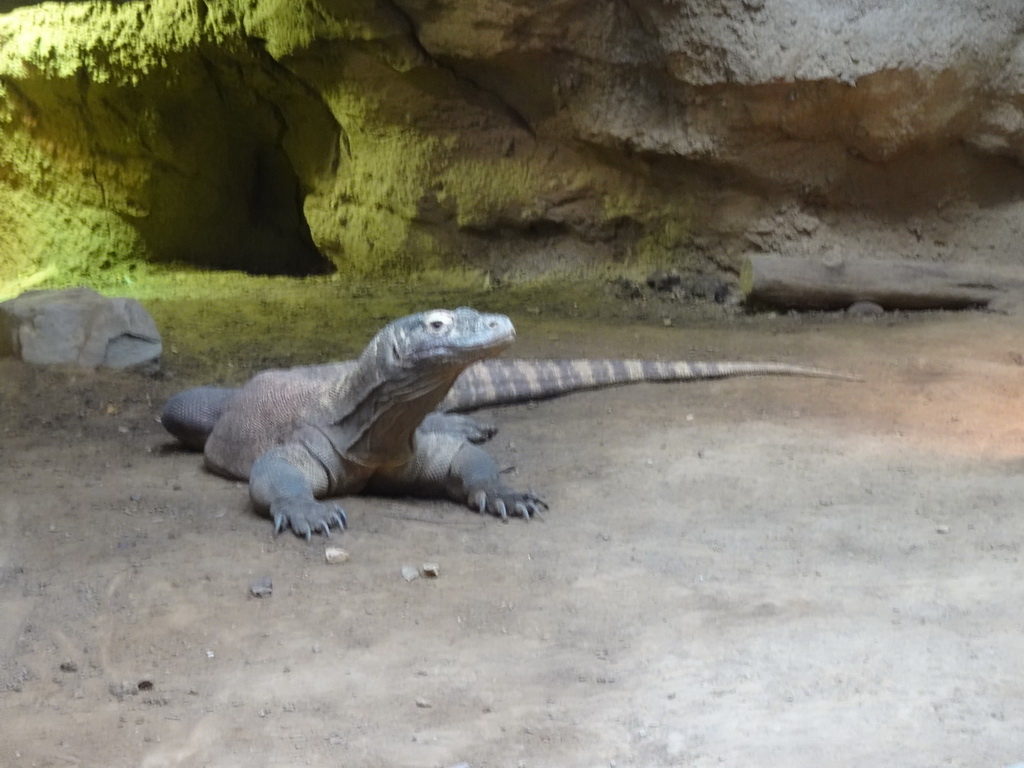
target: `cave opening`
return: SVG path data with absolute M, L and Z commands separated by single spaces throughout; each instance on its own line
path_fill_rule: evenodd
M 160 169 L 150 180 L 151 206 L 148 215 L 137 219 L 135 223 L 154 261 L 184 263 L 208 269 L 236 270 L 256 275 L 306 276 L 331 272 L 334 266 L 317 250 L 303 212 L 304 193 L 299 177 L 281 146 L 254 141 L 247 145 L 227 147 L 218 162 L 206 164 L 197 176 L 185 177 L 175 168 Z
M 151 260 L 166 263 L 184 263 L 208 269 L 237 270 L 258 275 L 306 276 L 331 272 L 335 267 L 317 248 L 304 212 L 304 200 L 311 190 L 317 164 L 330 156 L 329 147 L 335 142 L 337 126 L 323 104 L 304 93 L 298 98 L 295 84 L 256 67 L 247 72 L 199 56 L 179 63 L 176 84 L 148 94 L 146 111 L 152 126 L 143 144 L 149 161 L 141 215 L 131 217 Z

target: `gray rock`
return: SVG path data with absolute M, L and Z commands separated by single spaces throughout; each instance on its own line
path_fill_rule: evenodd
M 250 594 L 255 597 L 262 598 L 271 596 L 273 588 L 272 583 L 272 578 L 267 576 L 256 579 L 250 586 Z
M 0 304 L 0 354 L 15 355 L 27 362 L 40 365 L 71 364 L 89 368 L 102 366 L 117 368 L 140 367 L 157 368 L 162 349 L 161 337 L 153 319 L 137 300 L 126 298 L 107 298 L 89 288 L 30 291 Z
M 861 300 L 853 303 L 847 309 L 847 314 L 852 316 L 863 317 L 880 316 L 885 314 L 885 309 L 880 305 L 873 301 Z

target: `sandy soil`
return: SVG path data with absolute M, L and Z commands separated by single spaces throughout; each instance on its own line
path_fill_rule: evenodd
M 485 414 L 502 427 L 491 448 L 520 484 L 543 491 L 552 505 L 542 522 L 501 524 L 445 502 L 364 498 L 347 501 L 351 532 L 331 539 L 352 554 L 345 564 L 326 564 L 323 541 L 271 536 L 270 523 L 248 510 L 246 487 L 204 473 L 196 455 L 175 450 L 154 419 L 165 397 L 193 382 L 193 373 L 157 379 L 131 374 L 39 370 L 0 360 L 0 764 L 12 766 L 472 766 L 1003 766 L 1024 760 L 1024 586 L 1020 563 L 1024 531 L 1024 346 L 1021 317 L 977 314 L 848 321 L 783 318 L 674 325 L 558 321 L 523 312 L 518 354 L 776 359 L 825 365 L 863 374 L 863 384 L 805 379 L 756 379 L 622 388 Z M 439 578 L 404 581 L 401 567 L 437 562 Z M 259 577 L 273 578 L 272 597 L 251 598 L 248 586 Z M 237 350 L 242 367 L 265 359 L 249 347 Z

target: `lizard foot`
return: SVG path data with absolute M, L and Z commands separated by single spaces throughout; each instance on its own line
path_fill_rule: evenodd
M 469 507 L 480 513 L 487 512 L 501 518 L 504 522 L 508 522 L 510 516 L 523 518 L 527 520 L 537 515 L 543 510 L 548 509 L 548 505 L 544 499 L 538 495 L 531 492 L 517 492 L 503 485 L 497 485 L 486 488 L 479 488 L 470 492 L 468 503 Z
M 330 536 L 331 527 L 336 526 L 343 531 L 347 526 L 347 517 L 342 507 L 334 502 L 323 502 L 304 500 L 291 500 L 273 505 L 270 511 L 274 524 L 274 534 L 276 535 L 286 528 L 291 528 L 296 535 L 305 537 L 308 542 L 314 532 Z

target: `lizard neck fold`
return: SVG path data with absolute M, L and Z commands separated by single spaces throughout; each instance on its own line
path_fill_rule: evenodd
M 366 466 L 386 466 L 404 464 L 413 455 L 415 433 L 425 417 L 437 408 L 466 367 L 482 359 L 493 356 L 511 344 L 516 332 L 506 316 L 482 314 L 467 308 L 454 310 L 435 310 L 396 321 L 377 334 L 361 355 L 350 375 L 327 395 L 327 404 L 337 404 L 330 414 L 332 444 L 346 458 Z
M 378 377 L 379 371 L 373 371 L 349 391 L 349 403 L 346 411 L 336 423 L 349 440 L 344 452 L 352 461 L 369 466 L 380 466 L 401 464 L 408 460 L 414 449 L 414 434 L 426 416 L 433 411 L 444 398 L 461 369 L 451 372 L 445 372 L 443 376 L 427 375 L 398 380 Z

